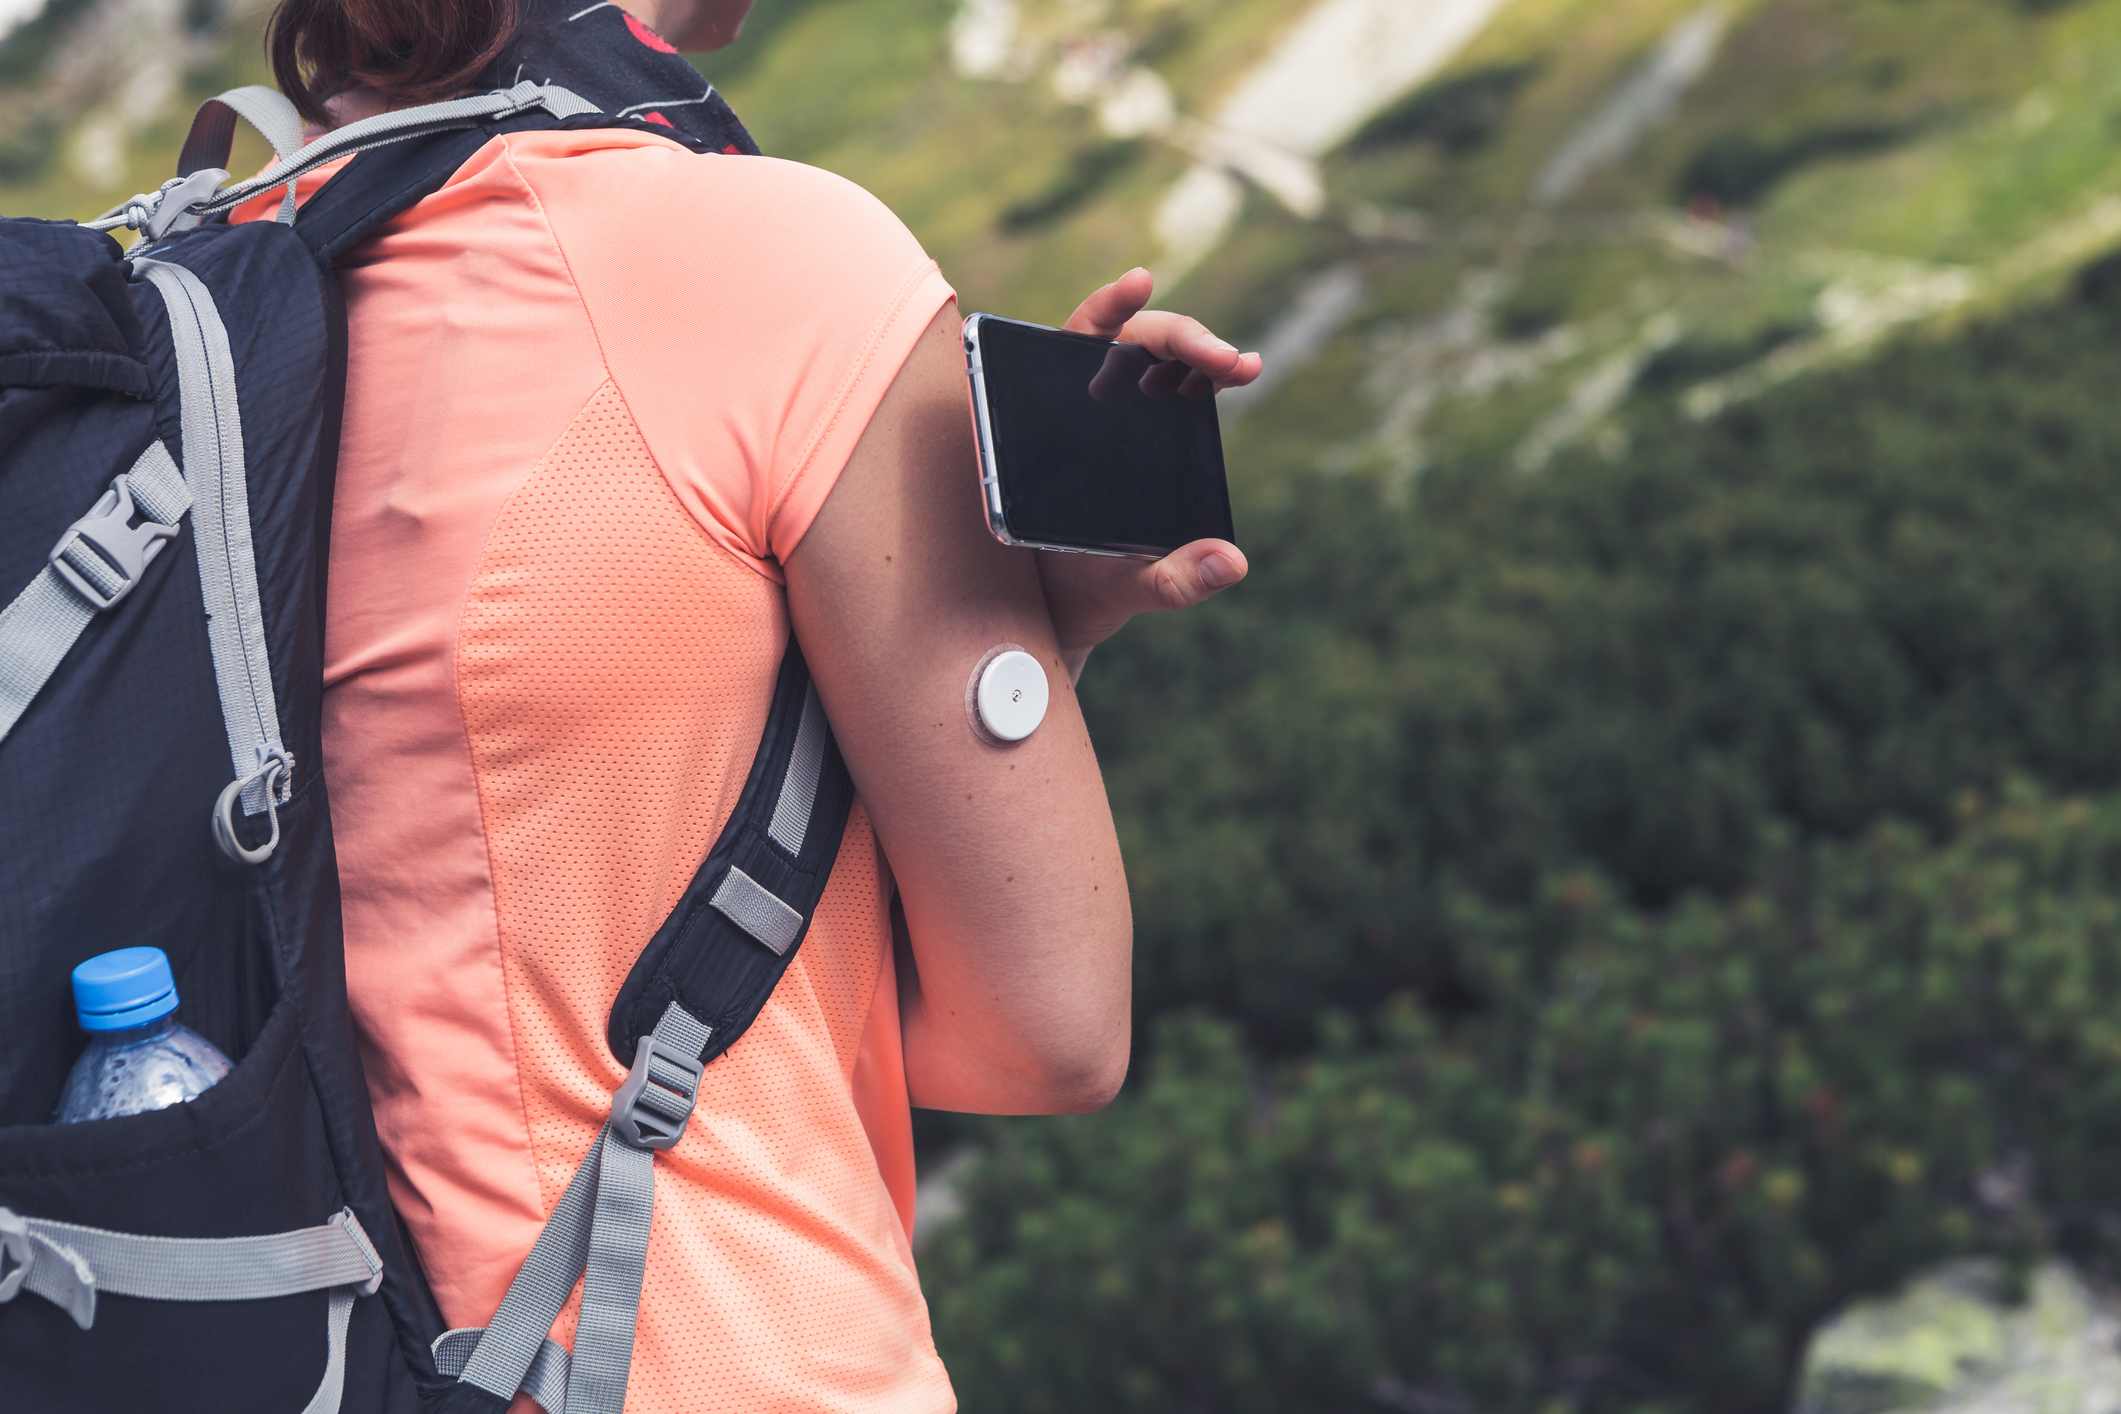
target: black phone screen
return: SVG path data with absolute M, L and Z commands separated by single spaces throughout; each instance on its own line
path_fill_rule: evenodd
M 1198 538 L 1234 538 L 1215 402 L 1211 396 L 1183 396 L 1176 391 L 1183 368 L 1161 363 L 1137 346 L 989 318 L 980 320 L 979 336 L 993 453 L 1004 517 L 1013 539 L 1066 546 L 1160 555 Z

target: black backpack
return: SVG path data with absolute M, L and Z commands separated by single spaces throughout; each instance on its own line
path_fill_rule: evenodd
M 807 929 L 843 834 L 853 790 L 792 639 L 759 750 L 733 817 L 614 1001 L 607 1040 L 628 1075 L 606 1125 L 487 1329 L 446 1332 L 389 1198 L 346 1001 L 336 865 L 319 743 L 325 574 L 346 347 L 334 264 L 504 131 L 626 125 L 686 143 L 672 131 L 602 114 L 568 91 L 524 83 L 506 91 L 369 118 L 297 150 L 294 110 L 268 89 L 237 90 L 202 108 L 175 180 L 94 224 L 0 218 L 0 1408 L 25 1414 L 199 1410 L 222 1414 L 500 1414 L 520 1388 L 554 1414 L 618 1414 L 624 1400 L 652 1197 L 652 1154 L 678 1141 L 707 1063 L 738 1039 L 769 997 Z M 186 1021 L 236 1061 L 232 1073 L 195 1101 L 147 1114 L 58 1127 L 47 1121 L 80 1044 L 68 975 L 84 956 L 133 943 L 160 946 L 174 966 Z M 231 226 L 222 213 L 350 151 L 358 155 L 295 214 Z M 282 158 L 260 178 L 225 186 L 228 145 L 239 113 L 266 131 Z M 587 1280 L 573 1354 L 546 1339 L 577 1280 Z M 98 227 L 141 231 L 129 253 Z

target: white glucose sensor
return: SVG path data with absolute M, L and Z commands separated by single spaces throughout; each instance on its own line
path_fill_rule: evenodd
M 1007 648 L 992 653 L 975 674 L 971 696 L 977 723 L 988 736 L 1002 743 L 1017 743 L 1031 736 L 1041 724 L 1049 706 L 1050 688 L 1046 673 L 1036 658 L 1021 649 Z

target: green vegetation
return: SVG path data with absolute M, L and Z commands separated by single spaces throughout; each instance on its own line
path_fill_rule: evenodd
M 1143 143 L 1131 140 L 1102 142 L 1076 152 L 1058 178 L 1045 189 L 1004 206 L 998 216 L 999 228 L 1006 233 L 1022 232 L 1049 224 L 1091 201 L 1108 183 L 1143 156 Z
M 1863 123 L 1827 126 L 1802 132 L 1775 142 L 1747 133 L 1726 134 L 1708 141 L 1681 173 L 1677 190 L 1682 199 L 1708 198 L 1729 205 L 1752 205 L 1786 177 L 1812 162 L 1875 153 L 1901 140 L 1903 133 L 1890 125 Z
M 1094 1120 L 1010 1124 L 969 1186 L 970 1214 L 934 1244 L 925 1271 L 944 1348 L 966 1404 L 1039 1411 L 1370 1409 L 1781 1414 L 1813 1325 L 1858 1293 L 1888 1288 L 1918 1265 L 1979 1248 L 2019 1257 L 2051 1241 L 2107 1255 L 2117 1138 L 2121 913 L 2109 883 L 2121 861 L 2121 798 L 2064 801 L 2020 791 L 2002 806 L 1979 806 L 1949 849 L 1906 827 L 1883 827 L 1846 846 L 1770 850 L 1754 888 L 1725 908 L 1698 902 L 1654 920 L 1627 909 L 1587 874 L 1557 879 L 1538 909 L 1476 935 L 1485 947 L 1554 950 L 1565 960 L 1549 984 L 1518 989 L 1482 1018 L 1446 1027 L 1411 1003 L 1327 1027 L 1318 1053 L 1301 1063 L 1262 1066 L 1224 1022 L 1168 1022 L 1153 1071 L 1119 1112 Z M 2037 1174 L 2037 1200 L 2022 1201 L 2000 1174 Z
M 1455 155 L 1474 151 L 1491 140 L 1506 121 L 1512 99 L 1537 70 L 1534 63 L 1520 62 L 1473 69 L 1424 86 L 1368 121 L 1350 142 L 1350 150 L 1361 154 L 1408 142 L 1430 142 Z
M 2121 728 L 2121 417 L 2106 390 L 2106 354 L 2121 338 L 2121 279 L 2099 266 L 2072 299 L 1783 392 L 1707 427 L 1645 426 L 1629 459 L 1558 466 L 1543 483 L 1474 474 L 1432 478 L 1403 509 L 1350 482 L 1307 482 L 1252 521 L 1260 578 L 1227 608 L 1123 639 L 1085 684 L 1137 885 L 1141 1011 L 1161 1023 L 1128 1096 L 1101 1118 L 1002 1125 L 968 1189 L 969 1213 L 935 1240 L 926 1264 L 939 1338 L 968 1408 L 1159 1410 L 1386 1409 L 1764 1414 L 1786 1408 L 1807 1336 L 1826 1314 L 1943 1256 L 1978 1251 L 2111 1262 L 2121 1155 L 2121 765 L 2108 746 Z
M 1812 325 L 1794 321 L 1783 324 L 1770 324 L 1741 339 L 1727 341 L 1701 335 L 1684 339 L 1652 355 L 1637 376 L 1637 386 L 1645 391 L 1660 392 L 1688 386 L 1750 365 L 1783 347 L 1816 332 Z

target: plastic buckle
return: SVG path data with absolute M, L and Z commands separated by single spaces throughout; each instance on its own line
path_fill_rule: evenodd
M 47 556 L 52 569 L 99 612 L 106 611 L 126 597 L 166 543 L 178 533 L 179 525 L 147 519 L 133 522 L 137 510 L 128 475 L 120 474 L 88 513 L 75 522 Z M 100 582 L 115 576 L 120 577 L 116 587 L 106 590 Z
M 611 1124 L 620 1139 L 633 1148 L 650 1151 L 670 1149 L 678 1143 L 694 1109 L 703 1065 L 699 1058 L 657 1048 L 655 1036 L 642 1036 L 637 1044 L 636 1057 L 628 1077 L 614 1095 Z M 657 1063 L 680 1073 L 686 1084 L 681 1092 L 654 1076 L 653 1068 Z
M 229 179 L 229 172 L 216 168 L 205 168 L 163 183 L 147 206 L 138 226 L 142 233 L 142 243 L 152 242 L 176 231 L 188 230 L 201 224 L 203 219 L 196 209 L 211 200 Z

